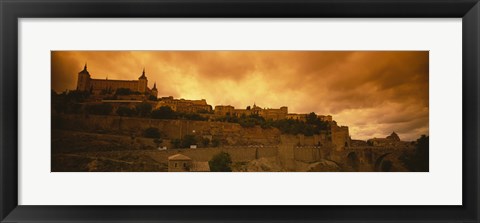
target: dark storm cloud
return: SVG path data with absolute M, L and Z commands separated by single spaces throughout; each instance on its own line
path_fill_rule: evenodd
M 254 103 L 263 107 L 272 107 L 289 106 L 289 111 L 299 113 L 314 112 L 321 114 L 332 114 L 339 124 L 350 126 L 351 137 L 365 139 L 375 136 L 382 137 L 394 131 L 401 133 L 401 138 L 414 139 L 420 134 L 428 134 L 428 52 L 424 51 L 341 51 L 337 52 L 323 51 L 109 51 L 105 52 L 89 51 L 58 51 L 52 53 L 52 88 L 57 91 L 75 88 L 77 74 L 86 62 L 93 78 L 125 79 L 137 79 L 145 65 L 150 88 L 156 80 L 160 96 L 172 96 L 181 98 L 196 99 L 205 98 L 211 105 L 228 104 L 243 108 Z

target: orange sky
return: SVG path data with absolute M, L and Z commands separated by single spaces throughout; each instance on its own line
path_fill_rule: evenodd
M 304 113 L 313 112 L 332 115 L 339 125 L 346 125 L 350 127 L 350 133 L 353 139 L 366 139 L 374 137 L 384 137 L 395 130 L 403 140 L 413 140 L 422 134 L 428 134 L 428 90 L 429 60 L 427 51 L 265 51 L 53 51 L 52 56 L 52 88 L 57 92 L 76 88 L 77 73 L 83 69 L 84 62 L 88 62 L 88 69 L 92 78 L 127 79 L 137 79 L 145 66 L 150 89 L 157 81 L 158 97 L 169 96 L 188 99 L 205 99 L 213 106 L 221 104 L 243 108 L 255 102 L 258 106 L 276 108 L 287 105 L 290 113 Z

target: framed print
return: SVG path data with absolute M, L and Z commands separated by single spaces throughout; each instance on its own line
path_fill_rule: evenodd
M 1 193 L 0 214 L 2 222 L 99 221 L 137 222 L 194 221 L 321 221 L 478 222 L 478 176 L 479 172 L 478 133 L 478 44 L 479 6 L 477 1 L 307 1 L 238 2 L 234 1 L 102 1 L 2 1 L 1 150 Z

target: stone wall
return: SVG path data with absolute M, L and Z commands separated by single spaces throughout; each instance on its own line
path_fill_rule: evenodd
M 278 147 L 219 147 L 215 148 L 210 148 L 188 149 L 176 149 L 161 151 L 148 151 L 149 156 L 157 162 L 164 163 L 168 163 L 168 157 L 179 153 L 185 155 L 189 157 L 194 161 L 209 161 L 215 155 L 221 152 L 225 152 L 230 154 L 233 162 L 246 162 L 251 161 L 255 159 L 263 158 L 276 157 L 278 154 Z
M 311 163 L 320 161 L 321 158 L 322 160 L 322 148 L 320 147 L 308 146 L 310 147 L 295 147 L 294 150 L 294 159 L 297 161 L 305 162 L 307 163 Z
M 144 130 L 151 127 L 158 128 L 164 134 L 166 138 L 173 139 L 178 139 L 183 137 L 188 134 L 193 134 L 203 136 L 208 136 L 219 139 L 230 145 L 243 145 L 250 144 L 277 145 L 280 141 L 280 133 L 276 128 L 264 129 L 257 126 L 250 128 L 244 128 L 235 123 L 202 121 L 180 120 L 167 120 L 112 116 L 85 115 L 60 115 L 62 116 L 53 117 L 54 121 L 53 128 L 68 130 L 95 132 L 107 132 L 115 134 L 131 135 L 132 134 L 138 136 L 142 135 Z
M 350 147 L 350 141 L 349 130 L 347 126 L 342 126 L 332 125 L 331 130 L 331 134 L 332 142 L 335 146 L 336 144 L 336 150 L 339 151 L 343 150 L 346 147 Z

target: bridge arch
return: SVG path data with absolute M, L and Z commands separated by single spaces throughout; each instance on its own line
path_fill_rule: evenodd
M 349 152 L 347 156 L 347 165 L 353 169 L 354 171 L 358 171 L 360 166 L 360 161 L 359 157 L 356 152 Z
M 374 171 L 381 172 L 388 172 L 390 169 L 392 164 L 390 163 L 392 162 L 384 162 L 385 158 L 386 157 L 391 154 L 390 152 L 388 153 L 386 153 L 380 156 L 376 159 L 374 167 Z

